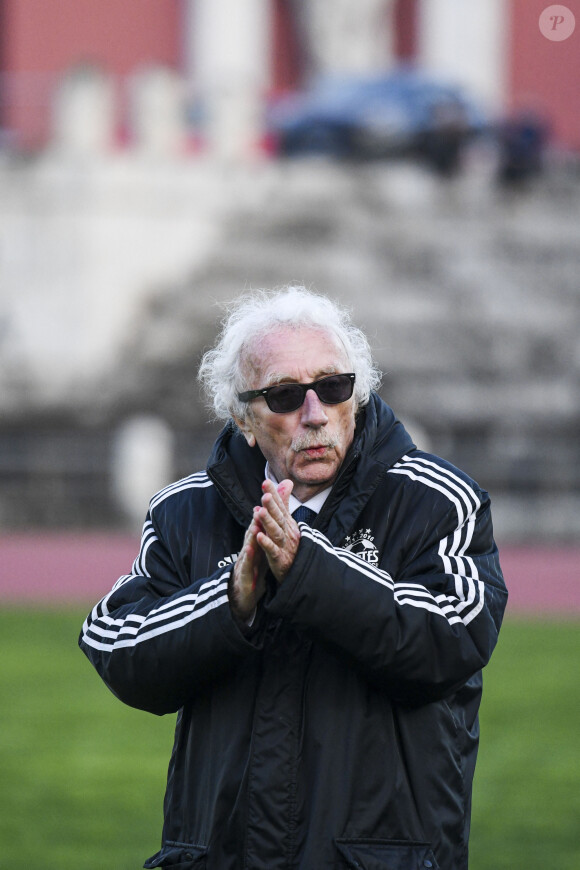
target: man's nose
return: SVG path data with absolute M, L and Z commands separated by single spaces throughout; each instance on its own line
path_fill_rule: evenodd
M 328 418 L 325 411 L 324 406 L 316 393 L 312 388 L 306 391 L 304 402 L 301 409 L 301 421 L 303 425 L 314 427 L 322 426 L 328 422 Z

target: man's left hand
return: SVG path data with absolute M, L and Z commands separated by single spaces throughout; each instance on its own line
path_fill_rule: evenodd
M 257 534 L 257 542 L 264 552 L 269 566 L 277 581 L 281 583 L 293 564 L 300 540 L 300 531 L 289 510 L 289 498 L 294 484 L 289 480 L 284 480 L 276 487 L 272 481 L 266 479 L 262 485 L 263 495 L 261 501 L 261 506 L 257 512 L 256 517 L 262 530 Z

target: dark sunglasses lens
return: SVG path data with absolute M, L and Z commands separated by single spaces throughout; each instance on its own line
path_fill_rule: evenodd
M 295 410 L 300 407 L 303 401 L 304 392 L 300 386 L 296 384 L 284 384 L 270 388 L 267 394 L 266 399 L 268 406 L 273 412 L 280 413 L 286 413 Z
M 337 404 L 346 401 L 351 397 L 353 390 L 353 380 L 349 377 L 345 375 L 338 375 L 336 376 L 330 376 L 320 381 L 316 387 L 316 391 L 319 398 L 323 403 L 330 404 Z
M 268 407 L 275 413 L 287 413 L 298 409 L 304 401 L 305 391 L 299 384 L 282 384 L 269 389 L 266 398 Z M 345 374 L 327 377 L 317 382 L 314 388 L 320 400 L 326 404 L 338 404 L 348 400 L 352 396 L 354 383 L 353 379 Z

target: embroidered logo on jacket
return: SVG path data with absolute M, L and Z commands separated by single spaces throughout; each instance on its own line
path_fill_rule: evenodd
M 371 533 L 371 529 L 360 529 L 357 533 L 345 538 L 344 548 L 348 550 L 369 564 L 378 564 L 379 558 L 378 550 L 374 544 L 374 537 Z
M 219 561 L 218 566 L 220 568 L 224 568 L 235 563 L 238 557 L 238 554 L 232 554 L 227 556 L 222 560 Z

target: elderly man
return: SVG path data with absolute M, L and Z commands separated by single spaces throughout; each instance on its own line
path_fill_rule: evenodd
M 495 646 L 507 596 L 493 539 L 488 496 L 471 479 L 445 461 L 416 449 L 401 423 L 375 392 L 379 381 L 365 337 L 337 305 L 300 287 L 243 297 L 229 315 L 216 348 L 205 355 L 200 372 L 217 414 L 227 421 L 205 470 L 171 485 L 152 498 L 136 563 L 89 615 L 79 643 L 110 689 L 126 703 L 159 714 L 179 711 L 167 786 L 162 849 L 144 866 L 223 870 L 318 870 L 334 868 L 466 870 L 472 782 L 477 748 L 481 673 Z

